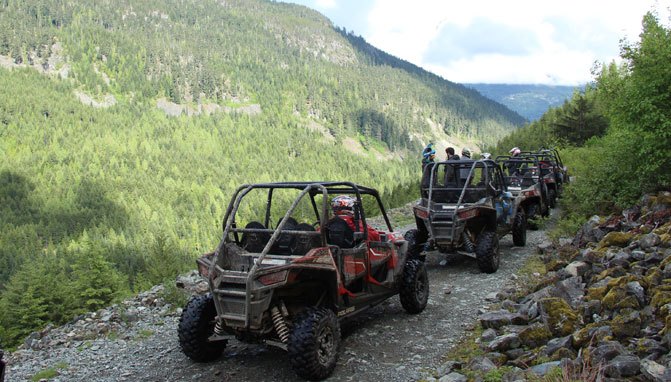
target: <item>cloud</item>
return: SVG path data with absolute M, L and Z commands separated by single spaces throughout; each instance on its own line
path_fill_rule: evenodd
M 540 42 L 532 31 L 523 27 L 506 25 L 492 20 L 475 18 L 468 26 L 461 26 L 453 24 L 444 24 L 438 33 L 428 45 L 422 60 L 426 64 L 439 65 L 444 62 L 467 58 L 475 55 L 496 54 L 518 56 L 530 54 L 540 48 Z
M 337 7 L 337 3 L 336 0 L 316 0 L 314 5 L 318 8 L 326 9 L 333 8 Z
M 420 66 L 455 82 L 534 83 L 576 85 L 592 80 L 590 70 L 595 62 L 608 62 L 619 59 L 619 41 L 623 38 L 636 42 L 641 29 L 642 15 L 654 8 L 660 15 L 660 21 L 668 23 L 669 0 L 574 0 L 552 1 L 524 0 L 507 1 L 495 0 L 367 0 L 288 0 L 315 8 L 326 15 L 337 25 L 362 36 L 369 42 L 382 50 Z

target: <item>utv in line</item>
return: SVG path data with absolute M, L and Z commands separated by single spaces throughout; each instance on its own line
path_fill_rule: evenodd
M 440 253 L 456 253 L 475 258 L 481 271 L 488 273 L 496 273 L 500 262 L 499 238 L 511 232 L 516 246 L 524 246 L 526 242 L 526 228 L 527 222 L 524 208 L 518 207 L 512 194 L 508 191 L 501 168 L 491 159 L 486 160 L 451 160 L 428 165 L 424 171 L 421 184 L 421 201 L 413 207 L 417 228 L 409 233 L 417 244 L 425 243 L 425 249 L 437 248 Z
M 539 162 L 540 174 L 547 189 L 548 197 L 548 204 L 550 208 L 555 208 L 557 199 L 560 197 L 563 190 L 563 184 L 568 181 L 568 177 L 565 166 L 560 164 L 559 154 L 556 149 L 541 149 L 535 152 L 523 151 L 521 155 L 522 158 L 533 159 L 537 160 Z
M 527 218 L 528 226 L 533 229 L 537 228 L 537 224 L 535 220 L 540 216 L 544 217 L 549 216 L 549 198 L 548 189 L 544 181 L 541 177 L 541 170 L 539 160 L 534 156 L 528 156 L 516 157 L 505 155 L 507 156 L 497 156 L 494 161 L 501 166 L 509 175 L 504 176 L 507 185 L 507 189 L 514 197 L 518 206 L 524 210 Z
M 335 368 L 340 342 L 340 322 L 347 320 L 397 294 L 404 309 L 411 314 L 420 313 L 427 305 L 429 286 L 424 263 L 408 256 L 409 244 L 403 236 L 393 230 L 379 195 L 375 189 L 348 182 L 294 182 L 244 185 L 238 188 L 230 201 L 223 220 L 223 236 L 215 250 L 197 260 L 199 273 L 209 281 L 210 293 L 192 298 L 183 310 L 178 329 L 179 342 L 182 350 L 188 357 L 201 363 L 219 358 L 229 340 L 268 344 L 287 350 L 289 363 L 298 375 L 309 380 L 320 380 L 329 376 Z M 349 195 L 356 200 L 352 207 L 353 229 L 342 217 L 332 215 L 330 200 L 337 195 Z M 374 241 L 369 235 L 367 217 L 369 213 L 380 213 L 386 224 L 386 231 L 378 231 Z

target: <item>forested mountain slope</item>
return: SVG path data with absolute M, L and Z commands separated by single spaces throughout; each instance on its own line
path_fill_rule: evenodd
M 25 334 L 50 322 L 65 322 L 78 313 L 100 307 L 192 267 L 195 256 L 211 249 L 220 234 L 220 221 L 232 190 L 242 183 L 293 180 L 350 180 L 379 188 L 391 206 L 415 198 L 421 147 L 428 142 L 492 142 L 521 123 L 523 118 L 469 89 L 451 83 L 373 48 L 361 39 L 334 28 L 327 19 L 306 7 L 263 1 L 161 0 L 81 1 L 5 0 L 0 1 L 0 124 L 0 338 L 0 347 L 16 344 Z

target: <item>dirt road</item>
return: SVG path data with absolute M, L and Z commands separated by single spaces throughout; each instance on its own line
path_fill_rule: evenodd
M 343 328 L 343 338 L 339 361 L 334 373 L 327 381 L 414 381 L 430 375 L 433 370 L 440 365 L 441 358 L 476 320 L 478 310 L 488 305 L 486 299 L 502 289 L 545 238 L 545 231 L 528 231 L 527 247 L 514 247 L 509 235 L 501 240 L 502 261 L 498 272 L 491 274 L 480 273 L 473 259 L 459 257 L 443 265 L 446 256 L 435 252 L 430 253 L 427 260 L 430 283 L 430 299 L 425 312 L 411 316 L 403 311 L 397 296 L 369 311 L 352 323 Z M 73 347 L 54 347 L 45 351 L 26 353 L 10 365 L 7 381 L 29 380 L 36 371 L 58 364 L 64 365 L 52 381 L 248 381 L 299 381 L 288 363 L 286 353 L 270 346 L 245 344 L 235 341 L 230 343 L 222 357 L 215 362 L 204 364 L 194 363 L 181 353 L 177 341 L 176 328 L 179 316 L 169 314 L 135 325 L 139 334 L 131 339 L 95 339 Z

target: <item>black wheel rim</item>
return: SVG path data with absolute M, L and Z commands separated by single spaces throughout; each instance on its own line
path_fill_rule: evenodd
M 328 326 L 323 326 L 319 332 L 318 339 L 318 347 L 317 354 L 320 364 L 325 365 L 329 363 L 335 350 L 335 340 L 332 328 Z

